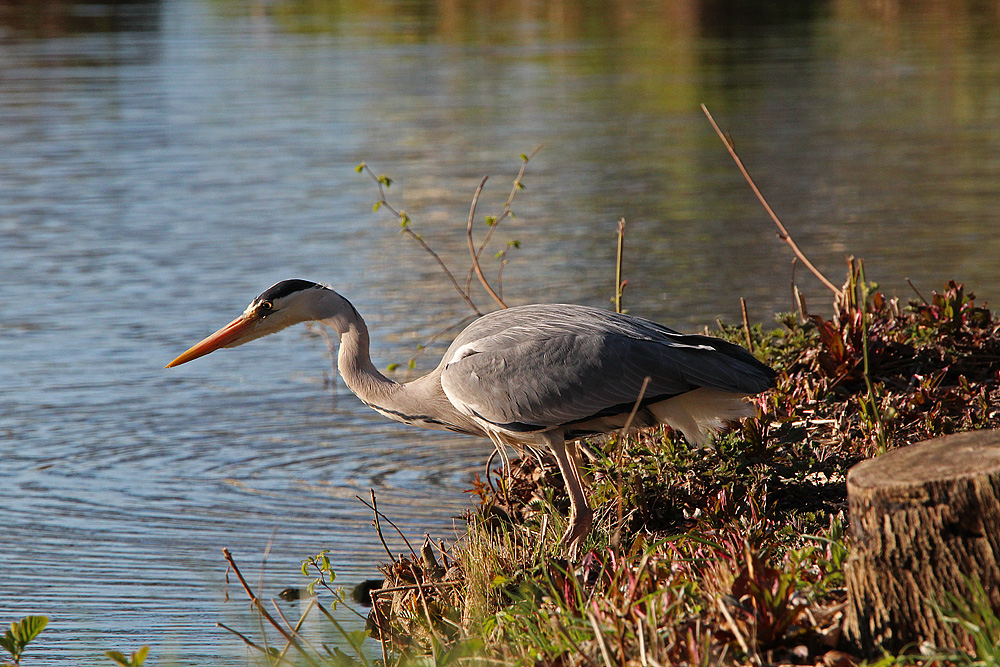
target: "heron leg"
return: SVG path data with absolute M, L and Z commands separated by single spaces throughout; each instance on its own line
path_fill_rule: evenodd
M 502 462 L 502 468 L 504 472 L 504 484 L 502 485 L 504 500 L 509 508 L 511 505 L 509 494 L 509 490 L 512 483 L 512 471 L 505 444 L 502 441 L 499 436 L 492 432 L 488 432 L 488 435 L 495 446 L 495 453 L 498 453 Z M 489 475 L 489 469 L 487 469 L 487 475 Z M 493 460 L 491 455 L 490 460 Z
M 576 459 L 579 455 L 575 443 L 571 443 L 572 456 L 567 450 L 567 443 L 561 435 L 550 435 L 547 443 L 555 456 L 566 486 L 570 501 L 570 511 L 568 521 L 568 526 L 561 540 L 564 546 L 568 547 L 571 558 L 575 557 L 584 538 L 589 534 L 593 521 L 593 512 L 586 500 L 583 483 L 578 469 Z
M 583 488 L 586 488 L 586 483 L 581 472 L 582 467 L 584 463 L 583 456 L 583 447 L 579 441 L 574 440 L 566 442 L 566 448 L 574 464 L 574 469 L 578 481 Z

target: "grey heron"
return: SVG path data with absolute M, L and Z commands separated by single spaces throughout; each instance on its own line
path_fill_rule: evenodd
M 563 304 L 526 305 L 493 312 L 476 319 L 455 338 L 435 370 L 417 379 L 401 384 L 383 375 L 370 359 L 368 330 L 362 317 L 350 302 L 334 290 L 308 280 L 284 280 L 256 297 L 238 318 L 178 356 L 167 367 L 177 366 L 224 347 L 235 347 L 301 322 L 320 321 L 339 335 L 338 368 L 347 386 L 368 406 L 387 417 L 406 424 L 490 438 L 498 446 L 549 447 L 557 460 L 570 500 L 568 526 L 561 540 L 574 554 L 594 521 L 579 470 L 578 439 L 619 430 L 627 426 L 638 428 L 666 424 L 681 431 L 690 442 L 704 445 L 709 433 L 753 412 L 747 398 L 775 386 L 775 372 L 742 347 L 713 337 L 682 334 L 647 319 L 589 307 Z

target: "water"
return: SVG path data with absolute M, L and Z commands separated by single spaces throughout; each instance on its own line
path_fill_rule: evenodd
M 493 251 L 517 238 L 503 284 L 509 302 L 564 301 L 605 305 L 612 292 L 615 220 L 628 219 L 626 303 L 631 310 L 688 330 L 739 317 L 739 296 L 746 297 L 753 321 L 790 308 L 791 258 L 697 108 L 708 103 L 802 248 L 835 282 L 842 279 L 844 255 L 860 255 L 885 290 L 909 298 L 908 276 L 925 295 L 953 276 L 995 300 L 1000 269 L 996 211 L 1000 193 L 998 17 L 959 3 L 912 8 L 900 3 L 798 3 L 792 13 L 726 11 L 713 3 L 621 7 L 498 3 L 466 8 L 416 2 L 330 5 L 179 0 L 157 4 L 0 4 L 0 266 L 4 296 L 0 320 L 0 623 L 38 612 L 53 619 L 27 657 L 32 665 L 102 662 L 101 652 L 152 644 L 155 664 L 245 664 L 245 649 L 213 625 L 220 620 L 254 633 L 238 588 L 226 603 L 222 546 L 229 547 L 257 585 L 266 548 L 263 596 L 300 583 L 298 560 L 327 547 L 345 584 L 373 576 L 382 551 L 360 497 L 374 488 L 384 509 L 409 536 L 451 537 L 454 518 L 470 506 L 465 489 L 490 452 L 487 443 L 395 425 L 363 407 L 332 375 L 323 341 L 299 329 L 166 371 L 163 364 L 241 311 L 251 298 L 278 279 L 297 277 L 329 282 L 350 298 L 369 321 L 377 363 L 405 362 L 420 344 L 467 313 L 434 264 L 384 212 L 372 213 L 375 185 L 352 168 L 363 160 L 397 180 L 388 195 L 465 282 L 464 224 L 475 185 L 490 174 L 477 217 L 499 212 L 522 154 L 543 143 Z M 799 266 L 794 276 L 818 312 L 828 312 L 829 295 Z M 418 371 L 433 367 L 440 344 L 418 359 Z

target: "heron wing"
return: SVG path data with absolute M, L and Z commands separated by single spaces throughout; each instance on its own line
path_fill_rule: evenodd
M 773 387 L 773 372 L 740 347 L 710 337 L 683 335 L 648 320 L 580 306 L 551 305 L 522 307 L 493 313 L 475 322 L 456 339 L 442 361 L 441 382 L 446 395 L 459 410 L 511 431 L 536 431 L 614 414 L 627 413 L 640 398 L 645 402 L 663 400 L 703 386 L 747 395 Z

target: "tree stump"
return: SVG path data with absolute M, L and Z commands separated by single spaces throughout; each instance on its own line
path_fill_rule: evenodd
M 936 608 L 951 610 L 948 593 L 962 600 L 970 599 L 970 580 L 980 582 L 995 613 L 1000 609 L 1000 430 L 959 433 L 896 450 L 856 465 L 849 471 L 847 482 L 853 547 L 845 569 L 848 592 L 845 634 L 859 652 L 872 658 L 881 654 L 880 648 L 896 653 L 909 644 L 928 642 L 939 648 L 962 648 L 970 640 L 955 624 L 944 624 Z

